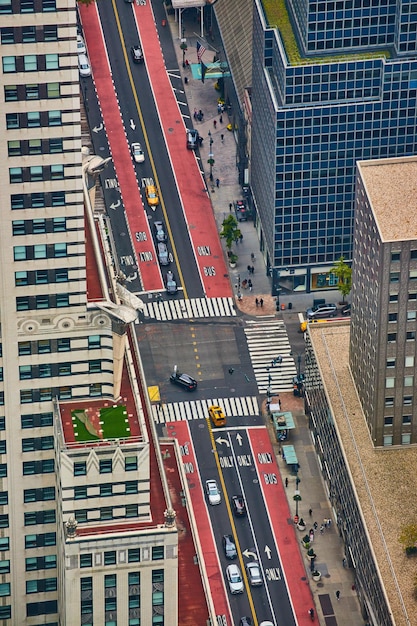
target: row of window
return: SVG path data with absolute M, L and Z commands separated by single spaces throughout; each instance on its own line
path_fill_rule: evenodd
M 68 282 L 69 280 L 69 272 L 67 268 L 60 268 L 55 270 L 47 270 L 25 271 L 15 272 L 15 285 L 18 287 L 30 285 L 45 284 L 50 284 Z
M 12 0 L 3 0 L 0 4 L 0 14 L 8 14 L 20 12 L 22 14 L 28 13 L 49 12 L 56 12 L 56 0 L 20 0 L 18 12 L 16 6 L 12 6 Z
M 69 387 L 45 388 L 21 390 L 20 395 L 20 402 L 23 404 L 47 401 L 51 401 L 55 398 L 62 400 L 72 399 L 73 388 Z M 103 387 L 101 383 L 91 383 L 82 387 L 86 392 L 87 397 L 98 397 L 103 395 L 102 387 Z M 3 399 L 3 405 L 4 403 L 4 397 Z
M 43 127 L 62 126 L 62 110 L 52 110 L 50 111 L 33 111 L 21 113 L 14 112 L 14 113 L 6 113 L 6 128 L 10 130 L 13 129 L 19 129 Z
M 56 25 L 52 25 L 44 24 L 46 25 L 34 26 L 35 25 L 19 27 L 4 27 L 0 29 L 0 40 L 2 45 L 11 45 L 17 43 L 29 43 L 53 41 L 58 41 L 58 30 Z
M 79 561 L 79 568 L 93 568 L 93 553 L 86 553 L 84 554 L 80 554 Z M 138 548 L 127 549 L 127 563 L 140 562 L 140 549 Z M 112 552 L 105 552 L 104 554 L 103 561 L 105 565 L 111 565 L 116 563 L 116 554 L 113 550 Z M 158 556 L 158 558 L 152 560 L 160 560 Z M 159 554 L 157 551 L 155 554 Z
M 65 363 L 48 363 L 33 365 L 25 365 L 19 366 L 19 374 L 20 380 L 33 379 L 45 377 L 47 378 L 55 376 L 68 376 L 73 374 L 72 369 L 73 365 L 77 367 L 77 374 L 84 373 L 78 368 L 79 363 L 67 362 Z M 93 374 L 102 372 L 102 360 L 94 360 L 92 361 L 88 361 L 88 373 Z M 83 365 L 87 366 L 87 362 L 83 362 Z
M 21 415 L 21 429 L 29 429 L 43 427 L 51 427 L 53 424 L 53 412 L 44 412 L 46 413 L 27 414 Z M 46 437 L 40 437 L 36 438 L 22 439 L 22 451 L 26 451 L 45 449 L 52 449 L 50 448 L 42 448 L 43 443 L 41 442 L 45 439 L 49 439 Z M 23 450 L 23 442 L 27 442 L 28 450 Z M 52 448 L 53 446 L 53 439 L 52 441 Z
M 37 139 L 21 140 L 23 141 L 16 140 L 8 141 L 8 156 L 11 157 L 26 155 L 54 154 L 63 152 L 63 138 L 52 138 L 43 140 Z
M 36 593 L 56 591 L 57 589 L 57 578 L 45 578 L 47 579 L 42 579 L 26 580 L 26 594 Z
M 18 167 L 9 168 L 9 176 L 10 184 L 14 184 L 28 182 L 34 182 L 56 180 L 62 180 L 64 177 L 64 164 L 50 164 L 52 165 L 44 166 Z
M 56 546 L 56 532 L 50 532 L 48 533 L 41 533 L 37 534 L 25 535 L 25 549 L 31 549 L 41 547 Z
M 60 258 L 68 256 L 66 243 L 56 243 L 52 244 L 38 244 L 30 246 L 14 246 L 13 250 L 14 254 L 14 261 L 22 261 L 52 258 Z
M 11 194 L 11 209 L 15 210 L 31 208 L 42 208 L 64 206 L 66 205 L 66 197 L 64 191 L 58 191 L 54 192 L 48 193 L 39 192 L 27 194 Z
M 23 462 L 23 475 L 31 475 L 51 473 L 55 473 L 55 463 L 54 459 L 44 459 L 42 460 L 35 460 Z
M 52 82 L 50 83 L 31 84 L 19 85 L 4 85 L 4 96 L 6 102 L 31 100 L 50 99 L 61 98 L 61 85 L 57 82 Z
M 2 63 L 3 73 L 32 72 L 59 70 L 59 55 L 55 53 L 40 55 L 29 54 L 31 55 L 15 56 L 2 56 Z
M 25 512 L 24 517 L 24 522 L 25 526 L 43 524 L 56 524 L 56 512 L 54 508 L 49 510 L 35 511 L 29 512 Z
M 67 221 L 65 217 L 59 216 L 61 217 L 49 218 L 41 218 L 30 220 L 12 220 L 12 230 L 14 236 L 33 234 L 40 234 L 60 232 L 65 232 L 67 229 Z
M 81 486 L 74 486 L 74 499 L 78 500 L 81 499 L 103 497 L 108 497 L 120 495 L 137 494 L 138 492 L 138 481 L 129 481 L 124 484 L 125 488 L 124 493 L 119 492 L 113 492 L 113 484 L 111 483 L 99 484 L 99 493 L 92 494 L 91 491 L 96 490 L 96 486 L 89 486 L 85 485 Z M 75 473 L 75 466 L 74 469 L 74 475 L 80 475 Z M 88 492 L 90 490 L 90 495 Z
M 71 339 L 66 337 L 54 340 L 47 339 L 35 341 L 26 341 L 18 343 L 18 352 L 19 356 L 35 354 L 43 354 L 57 352 L 67 352 L 72 350 Z M 99 349 L 102 347 L 101 340 L 102 339 L 101 335 L 91 335 L 85 338 L 81 338 L 77 339 L 77 346 L 81 351 L 86 349 L 91 350 Z M 53 415 L 51 414 L 40 414 L 43 415 Z
M 138 518 L 138 504 L 129 504 L 122 507 L 105 507 L 75 510 L 74 514 L 75 518 L 78 523 L 87 523 L 92 521 L 97 522 L 97 520 L 103 521 L 116 520 L 122 520 L 126 518 Z M 97 518 L 97 511 L 99 515 Z
M 84 577 L 80 579 L 80 596 L 81 600 L 80 605 L 80 621 L 87 626 L 92 626 L 93 622 L 93 606 L 94 598 L 101 597 L 101 594 L 94 593 L 97 583 L 93 589 L 93 577 Z M 128 600 L 129 616 L 127 626 L 139 626 L 140 622 L 140 572 L 130 572 L 128 575 Z M 117 592 L 116 575 L 106 575 L 104 578 L 104 598 L 105 620 L 106 626 L 115 626 L 117 622 Z M 152 606 L 162 607 L 164 602 L 163 593 L 163 587 L 164 575 L 163 570 L 154 570 L 152 573 Z M 158 616 L 152 619 L 152 624 L 159 624 L 163 625 L 163 615 L 158 611 L 152 611 Z
M 70 306 L 70 293 L 58 293 L 56 294 L 48 295 L 44 294 L 36 296 L 25 296 L 16 298 L 16 311 L 36 310 L 56 308 L 61 308 Z
M 55 569 L 57 566 L 57 559 L 56 555 L 47 555 L 40 557 L 30 557 L 25 559 L 26 571 L 34 571 L 46 569 Z

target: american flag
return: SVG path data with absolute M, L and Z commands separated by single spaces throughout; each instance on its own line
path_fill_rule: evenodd
M 198 61 L 201 61 L 203 55 L 206 50 L 206 49 L 203 44 L 200 44 L 197 40 L 196 48 L 197 46 L 197 55 Z

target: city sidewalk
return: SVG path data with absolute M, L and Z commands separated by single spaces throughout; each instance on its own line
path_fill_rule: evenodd
M 296 425 L 295 431 L 291 433 L 290 443 L 294 446 L 300 466 L 298 476 L 301 480 L 299 488 L 302 499 L 299 505 L 299 515 L 304 518 L 308 532 L 316 521 L 318 526 L 313 545 L 317 554 L 316 567 L 323 575 L 318 583 L 313 582 L 301 540 L 306 532 L 300 534 L 300 549 L 306 565 L 306 576 L 309 580 L 315 601 L 317 618 L 322 626 L 362 626 L 365 622 L 361 615 L 360 608 L 354 585 L 354 571 L 344 567 L 343 547 L 322 480 L 304 409 L 303 399 L 294 397 L 292 393 L 279 394 L 283 410 L 292 412 Z M 204 171 L 219 233 L 224 219 L 229 213 L 229 204 L 243 197 L 236 165 L 236 143 L 233 133 L 225 129 L 229 121 L 226 111 L 221 124 L 217 106 L 218 93 L 212 80 L 194 80 L 189 68 L 182 68 L 182 52 L 178 35 L 178 25 L 169 14 L 168 19 L 181 73 L 184 79 L 184 89 L 190 111 L 203 110 L 204 116 L 203 121 L 192 121 L 204 140 L 200 150 L 201 166 Z M 236 296 L 240 285 L 241 301 L 236 300 L 236 304 L 242 313 L 252 316 L 276 317 L 296 321 L 298 312 L 303 312 L 312 305 L 315 298 L 324 298 L 331 303 L 340 300 L 338 292 L 289 295 L 280 295 L 280 301 L 285 307 L 284 311 L 276 312 L 276 299 L 271 296 L 271 280 L 266 274 L 265 262 L 259 250 L 259 242 L 254 222 L 239 222 L 239 226 L 244 239 L 234 247 L 239 258 L 237 267 L 229 272 L 232 287 Z M 295 514 L 294 492 L 296 488 L 295 477 L 283 460 L 270 418 L 265 415 L 265 421 L 269 431 L 283 482 L 288 478 L 287 497 L 291 514 Z M 196 63 L 196 25 L 185 20 L 185 36 L 188 45 L 187 56 L 189 63 Z M 213 181 L 219 180 L 219 188 L 209 182 L 210 171 L 208 161 L 210 149 L 210 131 L 213 142 L 211 147 L 215 162 L 212 169 Z M 221 41 L 216 37 L 211 43 L 204 43 L 209 51 L 211 46 L 217 50 L 221 48 Z M 242 282 L 250 277 L 253 285 L 252 291 L 242 288 Z M 329 518 L 332 524 L 320 533 L 320 526 Z M 263 299 L 263 306 L 256 306 L 256 298 Z M 247 266 L 254 266 L 254 274 L 249 274 Z M 336 599 L 336 591 L 340 591 L 340 599 Z M 213 52 L 205 52 L 208 59 Z M 287 309 L 291 301 L 292 309 Z

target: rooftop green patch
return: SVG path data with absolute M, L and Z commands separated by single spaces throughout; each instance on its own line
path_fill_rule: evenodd
M 127 410 L 125 405 L 114 405 L 110 407 L 104 407 L 97 410 L 94 409 L 90 410 L 76 409 L 71 411 L 72 422 L 73 424 L 75 441 L 80 442 L 96 441 L 100 440 L 130 438 L 130 429 L 127 414 Z
M 265 15 L 270 28 L 277 28 L 280 33 L 288 60 L 291 65 L 300 65 L 339 62 L 350 60 L 362 60 L 376 58 L 390 58 L 391 54 L 388 50 L 382 50 L 370 52 L 346 52 L 336 55 L 325 55 L 321 56 L 305 57 L 301 55 L 291 22 L 287 9 L 285 0 L 262 0 Z

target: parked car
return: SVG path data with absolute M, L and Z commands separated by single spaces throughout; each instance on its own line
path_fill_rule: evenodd
M 154 185 L 146 185 L 145 190 L 145 195 L 149 206 L 157 206 L 159 203 L 159 199 L 156 188 Z
M 141 63 L 145 60 L 144 59 L 143 53 L 141 47 L 138 45 L 132 45 L 130 49 L 133 62 L 136 63 Z
M 81 77 L 87 77 L 91 76 L 91 67 L 88 59 L 86 55 L 87 54 L 79 54 L 78 57 L 78 63 L 79 73 Z
M 159 263 L 163 266 L 166 266 L 170 264 L 170 259 L 168 249 L 166 244 L 160 241 L 157 245 L 157 250 Z
M 246 505 L 244 499 L 242 495 L 233 495 L 231 498 L 231 503 L 233 511 L 235 516 L 240 517 L 245 516 L 246 514 Z
M 342 308 L 341 311 L 341 315 L 344 316 L 351 316 L 351 306 L 352 305 L 348 304 Z
M 211 480 L 207 480 L 205 484 L 206 488 L 206 492 L 210 505 L 218 505 L 221 501 L 221 497 L 219 489 L 216 481 L 212 479 Z
M 227 582 L 228 582 L 230 593 L 233 594 L 243 593 L 244 587 L 242 576 L 239 568 L 236 564 L 232 564 L 226 567 L 226 572 Z
M 252 621 L 250 617 L 244 616 L 240 619 L 239 624 L 239 626 L 252 626 Z
M 192 150 L 196 150 L 198 146 L 199 142 L 199 134 L 197 130 L 195 129 L 186 129 L 186 144 L 188 149 Z
M 251 212 L 246 203 L 242 200 L 239 200 L 234 203 L 234 207 L 236 218 L 239 222 L 246 221 L 251 217 Z
M 177 283 L 176 283 L 174 275 L 172 271 L 168 271 L 166 275 L 166 289 L 169 294 L 172 294 L 177 292 L 178 290 Z
M 337 313 L 337 309 L 336 305 L 331 303 L 323 304 L 314 306 L 306 311 L 307 319 L 316 319 L 332 317 L 336 317 Z
M 263 621 L 258 625 L 261 626 L 274 626 L 274 624 L 270 621 Z
M 259 586 L 263 584 L 262 576 L 259 564 L 257 561 L 251 561 L 246 564 L 246 569 L 249 582 L 251 586 Z
M 136 142 L 131 144 L 131 149 L 133 158 L 136 163 L 143 163 L 145 159 L 145 156 L 140 143 Z
M 165 232 L 165 228 L 163 222 L 161 221 L 155 221 L 153 225 L 154 233 L 157 242 L 166 242 L 167 240 L 167 236 Z
M 86 54 L 86 48 L 84 40 L 81 34 L 77 34 L 77 53 L 80 54 Z
M 197 382 L 194 378 L 187 374 L 178 372 L 179 371 L 174 371 L 170 377 L 170 382 L 190 391 L 194 391 L 197 387 Z

